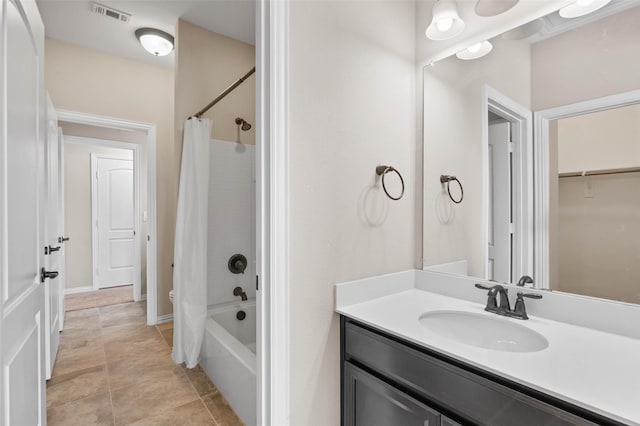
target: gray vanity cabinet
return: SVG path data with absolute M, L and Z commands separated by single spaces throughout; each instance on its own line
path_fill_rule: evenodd
M 458 426 L 462 424 L 501 426 L 613 425 L 619 424 L 612 420 L 501 378 L 400 339 L 343 317 L 341 323 L 342 391 L 342 426 Z

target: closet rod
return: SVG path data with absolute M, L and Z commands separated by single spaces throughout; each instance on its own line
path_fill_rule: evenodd
M 255 72 L 256 68 L 254 66 L 252 69 L 226 89 L 218 96 L 192 117 L 199 118 L 211 108 L 237 87 L 241 84 L 250 76 Z
M 640 172 L 640 167 L 636 167 L 632 168 L 628 168 L 612 169 L 593 171 L 577 172 L 559 173 L 558 178 L 568 177 L 593 176 L 598 175 L 608 175 L 629 173 L 633 173 Z

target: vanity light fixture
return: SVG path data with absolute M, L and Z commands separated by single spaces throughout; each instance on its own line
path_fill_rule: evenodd
M 493 46 L 490 42 L 485 40 L 474 44 L 459 52 L 455 55 L 460 59 L 465 60 L 471 60 L 479 58 L 484 56 L 491 52 Z
M 569 5 L 564 7 L 559 10 L 559 15 L 564 18 L 574 18 L 589 14 L 600 9 L 608 4 L 612 0 L 577 0 Z
M 455 0 L 438 0 L 433 7 L 432 14 L 433 17 L 430 25 L 426 30 L 426 37 L 432 40 L 446 40 L 454 37 L 458 35 L 464 30 L 465 26 L 464 22 L 458 14 L 457 6 Z
M 166 32 L 152 28 L 140 28 L 135 31 L 135 34 L 144 49 L 156 56 L 165 56 L 172 52 L 174 48 L 174 37 Z

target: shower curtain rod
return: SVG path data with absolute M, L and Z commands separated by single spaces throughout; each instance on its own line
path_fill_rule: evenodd
M 241 84 L 250 76 L 255 72 L 255 65 L 252 69 L 239 79 L 222 92 L 221 94 L 208 104 L 202 109 L 191 117 L 188 118 L 194 117 L 199 118 L 211 108 L 237 87 Z

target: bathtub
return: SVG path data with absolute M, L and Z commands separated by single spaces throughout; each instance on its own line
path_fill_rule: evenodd
M 205 328 L 205 334 L 200 355 L 200 364 L 210 378 L 243 422 L 248 426 L 256 424 L 256 323 L 255 299 L 243 302 L 237 302 L 211 307 L 208 312 L 208 316 Z M 246 317 L 242 320 L 238 320 L 236 316 L 240 310 L 246 313 Z

